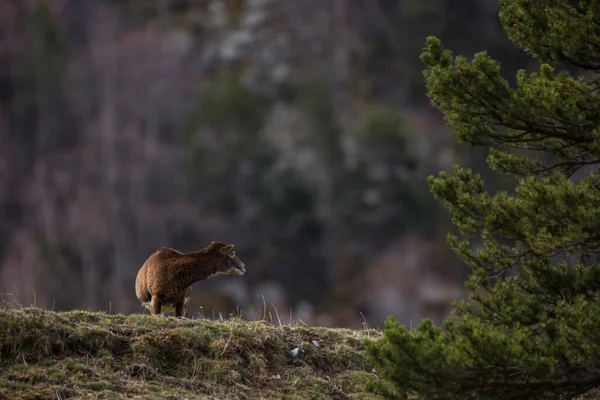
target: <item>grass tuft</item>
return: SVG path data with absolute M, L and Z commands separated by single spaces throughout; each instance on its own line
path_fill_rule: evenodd
M 138 397 L 153 399 L 197 398 L 204 399 L 376 399 L 365 391 L 367 384 L 375 378 L 363 351 L 364 338 L 380 336 L 380 331 L 280 325 L 275 326 L 264 321 L 247 322 L 238 318 L 217 321 L 204 319 L 180 320 L 172 317 L 141 315 L 116 315 L 86 311 L 54 312 L 31 307 L 0 311 L 0 398 L 80 398 L 87 397 L 111 399 Z M 299 349 L 296 358 L 289 353 L 295 348 Z

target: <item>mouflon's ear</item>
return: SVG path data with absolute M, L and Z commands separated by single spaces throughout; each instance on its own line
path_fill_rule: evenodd
M 219 251 L 222 254 L 227 254 L 234 250 L 234 245 L 232 244 L 230 244 L 220 248 Z
M 211 253 L 216 251 L 219 250 L 219 243 L 215 241 L 211 241 L 209 245 L 207 247 L 206 245 L 205 251 Z

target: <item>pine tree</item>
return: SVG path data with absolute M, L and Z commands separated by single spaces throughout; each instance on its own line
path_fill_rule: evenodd
M 392 318 L 386 320 L 383 338 L 367 342 L 367 350 L 382 378 L 372 388 L 388 398 L 465 399 L 569 399 L 600 385 L 600 256 L 600 155 L 600 80 L 596 77 L 600 70 L 600 0 L 499 0 L 499 17 L 511 41 L 540 61 L 539 72 L 518 71 L 513 86 L 500 76 L 500 65 L 484 52 L 477 54 L 471 62 L 444 49 L 439 39 L 430 36 L 422 56 L 429 98 L 454 128 L 458 139 L 470 145 L 489 146 L 490 152 L 487 162 L 495 172 L 515 176 L 515 188 L 509 192 L 486 193 L 481 177 L 466 168 L 457 167 L 450 173 L 442 172 L 428 181 L 433 195 L 447 207 L 458 232 L 448 236 L 450 247 L 473 269 L 466 283 L 470 298 L 454 303 L 454 313 L 438 328 L 427 319 L 411 331 Z M 583 74 L 577 78 L 564 71 L 558 73 L 551 65 L 562 65 Z

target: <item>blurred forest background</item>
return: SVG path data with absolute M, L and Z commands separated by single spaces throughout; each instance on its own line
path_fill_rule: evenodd
M 538 65 L 509 41 L 500 27 L 495 0 L 89 0 L 0 0 L 0 292 L 22 304 L 61 310 L 79 308 L 127 313 L 144 312 L 134 294 L 134 276 L 147 257 L 161 245 L 184 251 L 198 250 L 213 240 L 232 242 L 249 270 L 244 277 L 219 277 L 193 285 L 190 312 L 213 316 L 241 310 L 245 318 L 256 319 L 276 310 L 282 320 L 299 318 L 307 324 L 358 327 L 364 322 L 380 326 L 389 314 L 408 325 L 428 316 L 438 323 L 448 313 L 451 300 L 462 297 L 467 268 L 449 251 L 444 235 L 453 228 L 444 209 L 431 196 L 424 178 L 459 162 L 483 174 L 491 192 L 507 184 L 500 175 L 491 175 L 484 163 L 486 150 L 458 147 L 451 130 L 427 101 L 419 56 L 427 36 L 436 35 L 452 50 L 469 57 L 482 49 L 501 62 L 510 80 L 516 68 L 532 69 Z

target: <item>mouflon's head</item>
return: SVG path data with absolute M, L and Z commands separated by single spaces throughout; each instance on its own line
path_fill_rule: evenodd
M 234 246 L 233 244 L 229 244 L 222 242 L 217 242 L 213 241 L 207 248 L 208 252 L 216 256 L 217 272 L 218 273 L 226 275 L 236 275 L 240 276 L 245 274 L 246 272 L 245 264 L 239 259 L 235 253 Z

